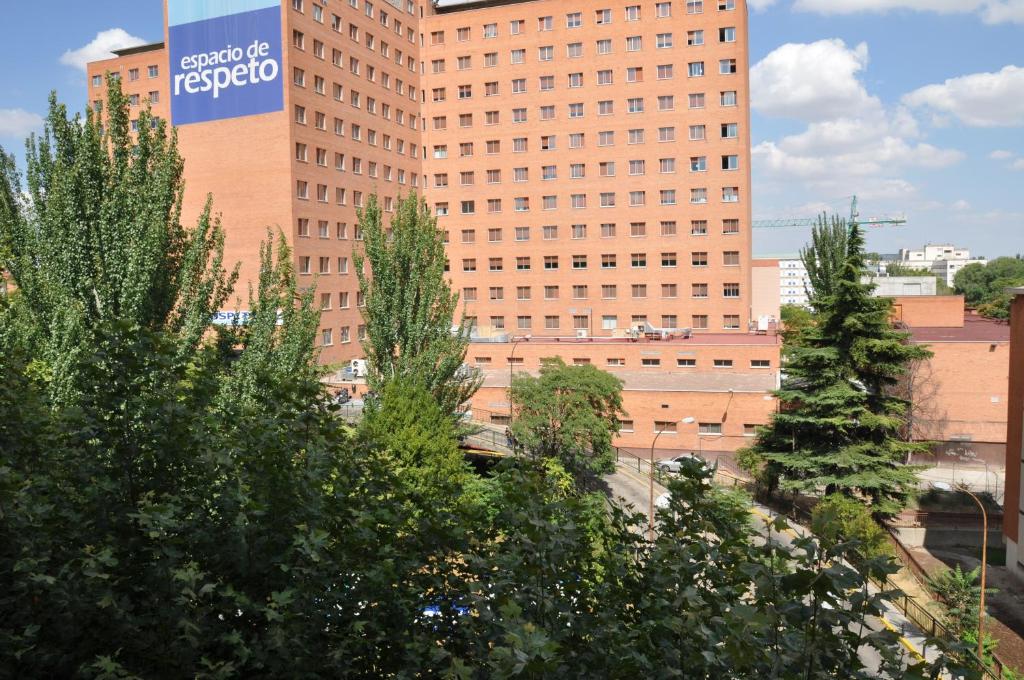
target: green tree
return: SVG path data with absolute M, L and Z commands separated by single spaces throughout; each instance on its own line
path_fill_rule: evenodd
M 871 515 L 870 510 L 861 503 L 841 494 L 832 494 L 819 501 L 813 509 L 811 527 L 814 534 L 826 545 L 836 545 L 844 541 L 857 541 L 856 551 L 860 556 L 860 561 L 877 557 L 888 557 L 893 555 L 892 547 L 886 537 L 886 532 Z
M 767 473 L 780 481 L 783 488 L 813 494 L 841 493 L 861 499 L 879 516 L 899 511 L 916 486 L 916 468 L 904 464 L 913 453 L 928 451 L 927 444 L 900 441 L 899 432 L 908 411 L 908 402 L 893 395 L 893 388 L 912 362 L 930 356 L 928 349 L 907 343 L 907 335 L 893 330 L 890 321 L 891 299 L 871 297 L 871 285 L 863 283 L 863 237 L 856 223 L 850 227 L 847 257 L 833 295 L 817 298 L 818 324 L 804 328 L 797 341 L 784 347 L 786 374 L 778 395 L 783 405 L 780 413 L 775 414 L 770 425 L 760 430 L 750 453 L 767 463 Z
M 389 226 L 385 226 L 377 197 L 372 195 L 357 217 L 364 241 L 364 253 L 355 253 L 354 262 L 365 304 L 363 312 L 367 334 L 366 350 L 369 368 L 368 384 L 379 393 L 388 382 L 396 379 L 420 384 L 432 393 L 446 413 L 456 414 L 481 385 L 481 377 L 463 366 L 471 327 L 465 316 L 453 327 L 458 305 L 458 294 L 453 292 L 445 276 L 446 261 L 443 238 L 425 201 L 414 193 L 400 199 Z
M 801 305 L 793 304 L 783 304 L 780 309 L 781 322 L 783 327 L 781 333 L 784 343 L 792 344 L 797 341 L 804 330 L 815 323 L 815 314 L 809 309 Z
M 577 478 L 614 471 L 614 456 L 611 442 L 619 427 L 619 416 L 623 415 L 621 398 L 622 380 L 593 366 L 568 366 L 560 359 L 544 360 L 538 378 L 522 372 L 514 377 L 511 389 L 511 399 L 516 413 L 511 430 L 516 440 L 532 455 L 557 459 Z
M 978 309 L 979 313 L 986 317 L 998 319 L 1008 319 L 1011 299 L 1006 293 L 1006 288 L 1024 286 L 1024 260 L 1019 255 L 1015 257 L 1000 257 L 990 261 L 986 264 L 976 263 L 967 265 L 956 274 L 954 281 L 955 291 L 964 295 L 967 304 Z
M 968 634 L 973 634 L 972 644 L 977 645 L 978 618 L 981 590 L 979 582 L 981 566 L 969 571 L 963 571 L 958 563 L 953 569 L 946 568 L 928 577 L 928 586 L 942 598 L 946 613 L 945 621 L 953 635 L 962 637 Z M 995 592 L 986 588 L 986 594 Z
M 817 224 L 812 228 L 811 243 L 800 250 L 800 257 L 807 272 L 809 283 L 808 296 L 813 307 L 817 308 L 820 302 L 832 296 L 837 292 L 838 286 L 845 264 L 849 247 L 846 221 L 837 215 L 829 216 L 823 213 L 818 217 Z
M 438 513 L 443 509 L 450 513 L 470 515 L 482 511 L 487 492 L 482 481 L 474 475 L 459 446 L 455 424 L 449 414 L 444 413 L 432 395 L 422 385 L 394 380 L 386 383 L 378 399 L 368 403 L 359 427 L 359 438 L 367 453 L 378 465 L 388 466 L 393 474 L 408 491 L 411 513 Z
M 179 361 L 196 349 L 214 311 L 222 307 L 238 274 L 223 268 L 223 231 L 206 206 L 194 230 L 180 225 L 182 161 L 163 121 L 152 127 L 149 111 L 140 111 L 138 131 L 133 141 L 126 99 L 116 81 L 110 85 L 107 128 L 103 129 L 91 110 L 85 120 L 68 118 L 66 109 L 52 95 L 45 133 L 27 143 L 27 174 L 24 188 L 7 155 L 0 178 L 0 242 L 9 255 L 4 265 L 20 288 L 12 309 L 12 332 L 21 332 L 23 342 L 37 348 L 36 359 L 44 364 L 52 382 L 51 395 L 65 401 L 79 392 L 74 366 L 95 343 L 96 328 L 115 319 L 143 330 L 162 330 L 181 337 Z M 24 191 L 25 201 L 14 200 Z

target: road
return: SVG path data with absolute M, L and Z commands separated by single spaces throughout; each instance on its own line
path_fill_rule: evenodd
M 936 648 L 925 646 L 926 638 L 917 627 L 892 605 L 887 605 L 887 611 L 881 619 L 869 618 L 867 623 L 876 631 L 885 628 L 897 633 L 907 661 L 920 660 L 923 654 L 930 662 L 939 657 Z M 634 507 L 636 511 L 646 513 L 649 506 L 649 478 L 634 468 L 620 462 L 615 473 L 605 477 L 613 496 Z M 751 506 L 750 511 L 754 518 L 754 526 L 762 536 L 768 537 L 767 525 L 777 515 L 766 507 L 756 503 Z M 796 537 L 809 534 L 807 529 L 790 522 L 790 528 L 781 535 L 777 532 L 771 532 L 772 540 L 789 547 Z M 880 662 L 877 652 L 869 647 L 860 649 L 860 656 L 869 668 L 877 668 Z M 655 486 L 655 496 L 665 493 L 667 489 L 656 481 Z M 871 592 L 878 592 L 872 584 Z

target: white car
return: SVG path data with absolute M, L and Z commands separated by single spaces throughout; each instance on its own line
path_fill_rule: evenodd
M 678 473 L 684 463 L 692 461 L 698 462 L 703 467 L 707 468 L 707 463 L 701 458 L 695 454 L 691 453 L 687 453 L 672 458 L 657 461 L 656 465 L 659 470 L 666 472 Z

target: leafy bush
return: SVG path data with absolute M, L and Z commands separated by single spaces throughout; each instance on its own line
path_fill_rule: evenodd
M 862 502 L 841 494 L 832 494 L 827 496 L 816 505 L 812 514 L 812 531 L 827 545 L 835 545 L 844 541 L 857 541 L 857 551 L 864 559 L 893 556 L 893 549 L 886 536 L 886 532 L 873 517 L 869 509 Z

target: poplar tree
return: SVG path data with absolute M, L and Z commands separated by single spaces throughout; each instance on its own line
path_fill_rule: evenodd
M 827 217 L 824 213 L 818 216 L 817 224 L 812 228 L 811 243 L 800 251 L 800 256 L 808 275 L 809 284 L 808 297 L 814 307 L 837 292 L 838 281 L 843 272 L 849 248 L 848 239 L 848 228 L 845 220 L 836 215 Z
M 819 323 L 802 328 L 797 342 L 786 346 L 783 383 L 777 394 L 783 407 L 768 427 L 762 429 L 750 452 L 765 463 L 768 477 L 781 483 L 782 488 L 812 494 L 842 493 L 866 502 L 876 515 L 889 515 L 902 509 L 916 486 L 918 468 L 905 464 L 913 453 L 929 451 L 926 443 L 903 442 L 899 435 L 910 405 L 892 392 L 912 362 L 932 356 L 928 349 L 907 343 L 908 334 L 893 330 L 890 320 L 891 299 L 871 296 L 873 285 L 860 281 L 865 267 L 863 235 L 855 222 L 848 231 L 848 251 L 833 294 L 819 299 Z
M 237 267 L 229 273 L 223 263 L 224 232 L 212 215 L 209 198 L 194 230 L 180 224 L 183 162 L 177 150 L 176 135 L 146 110 L 140 111 L 135 136 L 130 129 L 128 101 L 117 80 L 109 80 L 106 123 L 90 108 L 84 120 L 77 114 L 72 118 L 52 94 L 44 134 L 28 139 L 24 184 L 6 155 L 0 181 L 0 252 L 6 256 L 3 265 L 17 285 L 7 331 L 17 333 L 51 377 L 51 397 L 66 402 L 76 391 L 76 365 L 96 345 L 97 329 L 114 321 L 141 330 L 167 332 L 182 338 L 177 355 L 181 360 L 195 352 L 214 313 L 226 302 L 237 276 Z
M 445 413 L 454 414 L 478 389 L 481 381 L 477 374 L 463 367 L 470 334 L 470 326 L 464 314 L 457 321 L 458 297 L 445 277 L 446 260 L 443 236 L 423 199 L 413 193 L 399 200 L 389 226 L 385 226 L 377 197 L 373 194 L 358 215 L 358 224 L 363 237 L 364 252 L 355 254 L 354 261 L 364 301 L 363 317 L 366 324 L 367 340 L 364 345 L 369 366 L 368 385 L 380 394 L 387 384 L 395 380 L 420 385 L 431 393 Z

